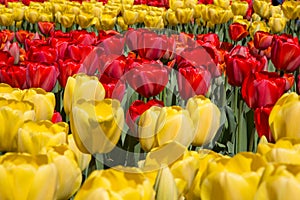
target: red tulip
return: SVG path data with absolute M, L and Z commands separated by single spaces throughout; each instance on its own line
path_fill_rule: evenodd
M 296 89 L 298 94 L 300 94 L 300 75 L 298 75 L 297 78 Z
M 119 79 L 112 78 L 105 75 L 101 75 L 99 79 L 99 80 L 102 84 L 105 90 L 105 98 L 110 98 L 117 99 L 121 102 L 124 96 L 126 89 L 126 87 L 124 81 Z
M 27 52 L 28 52 L 31 46 L 37 47 L 44 46 L 49 46 L 48 43 L 49 42 L 45 40 L 37 37 L 36 39 L 28 39 L 26 38 L 24 43 L 24 47 L 26 51 Z
M 5 30 L 1 30 L 0 33 L 0 46 L 2 42 L 3 43 L 6 43 L 7 41 L 12 42 L 15 36 L 15 32 L 11 31 L 7 29 L 3 29 Z
M 96 47 L 88 45 L 84 45 L 78 44 L 80 45 L 72 44 L 67 46 L 66 57 L 64 58 L 70 58 L 77 62 L 83 62 L 89 55 L 93 50 Z
M 27 77 L 27 83 L 29 87 L 42 88 L 48 92 L 52 91 L 56 83 L 59 73 L 57 67 L 54 65 L 47 65 L 40 63 L 36 63 L 28 62 L 26 63 L 27 71 L 26 73 Z
M 126 60 L 126 58 L 123 54 L 122 56 L 118 55 L 108 54 L 110 55 L 104 55 L 100 57 L 100 60 L 99 71 L 101 74 L 105 74 L 109 77 L 120 79 L 123 75 L 125 73 L 125 69 L 127 65 Z
M 286 78 L 282 77 L 280 77 L 277 73 L 273 72 L 261 71 L 263 72 L 256 72 L 252 74 L 249 74 L 245 79 L 242 85 L 242 91 L 241 89 L 242 96 L 244 100 L 248 106 L 249 107 L 253 109 L 264 107 L 270 107 L 274 105 L 279 98 L 283 95 L 286 90 Z
M 128 47 L 131 51 L 137 52 L 137 51 L 140 47 L 141 46 L 138 41 L 141 36 L 142 33 L 145 32 L 150 32 L 149 30 L 143 29 L 131 29 L 127 31 L 125 35 L 125 42 Z
M 102 42 L 108 38 L 112 37 L 116 35 L 120 35 L 120 33 L 114 30 L 107 30 L 109 31 L 100 30 L 98 34 L 98 39 L 97 43 L 101 43 Z
M 282 70 L 288 72 L 292 72 L 299 68 L 300 64 L 300 47 L 297 38 L 291 38 L 286 35 L 282 35 L 280 36 L 274 35 L 272 45 L 271 56 L 271 60 L 274 65 L 278 70 Z
M 56 123 L 64 121 L 62 119 L 62 117 L 59 112 L 55 111 L 53 114 L 52 119 L 51 118 L 52 123 Z
M 46 36 L 51 35 L 49 34 L 55 30 L 55 23 L 53 22 L 45 22 L 39 21 L 38 23 L 38 27 L 41 33 Z
M 255 48 L 259 49 L 260 50 L 264 50 L 271 46 L 273 37 L 274 36 L 270 34 L 270 33 L 262 31 L 257 31 L 256 33 L 255 31 L 254 38 L 254 44 Z
M 67 81 L 68 77 L 72 76 L 77 73 L 81 69 L 82 65 L 83 64 L 74 61 L 70 59 L 66 60 L 59 60 L 58 63 L 59 73 L 58 80 L 60 84 L 63 88 L 65 88 Z
M 0 65 L 13 65 L 14 61 L 14 58 L 9 52 L 5 51 L 0 51 Z
M 255 125 L 257 132 L 260 138 L 263 136 L 265 136 L 269 142 L 274 142 L 274 140 L 272 136 L 272 134 L 270 130 L 269 123 L 269 116 L 271 111 L 273 107 L 263 107 L 255 109 L 254 115 Z
M 27 57 L 29 61 L 35 62 L 39 63 L 50 64 L 50 65 L 57 61 L 58 54 L 57 49 L 52 48 L 51 46 L 46 46 L 43 45 L 39 46 L 31 46 L 28 52 L 27 53 Z
M 135 62 L 134 62 L 130 68 L 130 69 L 126 74 L 126 79 L 130 86 L 137 92 L 141 95 L 147 98 L 154 96 L 155 96 L 161 92 L 165 87 L 168 82 L 168 72 L 161 62 L 149 61 L 147 62 L 145 61 L 141 63 Z
M 152 99 L 146 103 L 140 100 L 137 100 L 132 103 L 129 108 L 126 114 L 126 122 L 130 129 L 134 137 L 137 137 L 137 126 L 136 122 L 139 117 L 146 111 L 153 106 L 163 107 L 164 105 L 165 104 L 161 101 L 154 99 Z
M 71 33 L 69 32 L 63 32 L 60 30 L 55 30 L 55 31 L 50 33 L 51 37 L 56 38 L 70 38 L 71 37 Z
M 226 74 L 228 78 L 228 83 L 232 85 L 233 86 L 242 86 L 242 84 L 244 80 L 250 73 L 254 73 L 254 72 L 266 70 L 267 66 L 267 58 L 263 56 L 264 57 L 256 57 L 252 56 L 249 52 L 249 48 L 241 46 L 236 46 L 230 53 L 230 54 L 225 55 L 226 70 Z
M 7 65 L 5 66 L 1 66 L 0 69 L 0 82 L 9 84 L 11 87 L 23 89 L 27 89 L 28 87 L 26 81 L 26 67 L 22 66 L 18 66 L 12 65 L 13 66 Z
M 177 74 L 178 88 L 180 94 L 183 99 L 186 100 L 196 95 L 204 95 L 208 92 L 211 82 L 211 76 L 210 72 L 201 68 L 185 67 L 186 68 L 181 68 L 179 69 L 179 73 Z
M 70 44 L 72 44 L 72 40 L 69 38 L 63 38 L 65 37 L 59 38 L 54 38 L 54 37 L 49 39 L 49 43 L 52 47 L 56 49 L 58 53 L 58 59 L 64 59 L 62 60 L 66 59 L 67 49 Z
M 266 56 L 269 60 L 271 57 L 271 46 L 270 46 L 266 49 L 265 50 L 261 50 L 257 49 L 254 45 L 254 41 L 252 40 L 248 42 L 247 45 L 248 48 L 250 53 L 255 56 Z
M 220 42 L 218 34 L 212 33 L 208 33 L 206 34 L 198 34 L 196 37 L 196 41 L 198 41 L 196 42 L 201 41 L 205 43 L 208 42 L 212 44 L 213 45 L 218 48 L 219 46 L 220 48 Z
M 25 30 L 19 30 L 14 34 L 16 34 L 16 38 L 19 43 L 24 44 L 25 40 L 26 39 L 30 39 L 30 40 L 36 35 L 33 33 L 29 32 Z
M 88 45 L 92 45 L 96 44 L 97 38 L 95 32 L 88 32 L 85 30 L 75 30 L 77 31 L 72 31 L 70 32 L 71 36 L 75 42 L 77 44 Z
M 99 48 L 103 48 L 105 52 L 107 55 L 110 54 L 122 55 L 123 53 L 125 41 L 125 38 L 120 34 L 116 34 L 112 36 L 110 36 L 105 39 L 102 38 L 102 42 L 98 45 Z
M 239 41 L 247 36 L 250 33 L 247 30 L 247 26 L 243 24 L 237 23 L 232 23 L 229 27 L 229 34 L 230 38 L 234 41 Z
M 214 0 L 198 0 L 198 4 L 213 4 Z

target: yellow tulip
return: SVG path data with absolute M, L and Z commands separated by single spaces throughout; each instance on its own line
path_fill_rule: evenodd
M 96 21 L 94 20 L 95 18 L 94 16 L 88 13 L 85 13 L 81 12 L 80 14 L 76 16 L 76 20 L 75 20 L 78 25 L 82 28 L 87 28 L 93 25 L 95 25 Z
M 37 9 L 31 8 L 29 8 L 25 10 L 25 19 L 29 22 L 33 24 L 37 22 L 39 17 L 39 11 Z
M 106 170 L 97 170 L 92 172 L 76 195 L 74 200 L 88 200 L 101 199 L 105 200 L 114 199 L 130 200 L 137 199 L 150 200 L 154 200 L 155 193 L 152 187 L 151 181 L 145 176 L 141 170 L 137 168 L 118 167 L 115 169 L 111 168 Z
M 24 93 L 24 90 L 20 90 L 19 88 L 13 88 L 9 85 L 4 83 L 0 83 L 0 97 L 4 98 L 8 100 L 16 100 L 21 101 Z
M 124 114 L 123 110 L 120 106 L 120 102 L 115 99 L 105 99 L 101 101 L 93 101 L 95 100 L 87 101 L 82 99 L 72 106 L 72 112 L 70 113 L 70 117 L 71 129 L 74 136 L 75 141 L 81 152 L 94 154 L 95 153 L 105 153 L 110 152 L 114 148 L 118 141 L 120 137 L 123 128 L 124 122 Z
M 47 92 L 44 90 L 40 88 L 31 88 L 27 90 L 26 90 L 23 96 L 23 100 L 31 102 L 34 106 L 35 116 L 36 116 L 35 120 L 51 120 L 54 111 L 55 105 L 55 97 L 53 93 L 51 92 Z
M 40 13 L 39 17 L 39 21 L 48 22 L 53 22 L 53 14 L 52 13 L 44 12 L 40 12 L 39 15 Z
M 151 28 L 156 28 L 160 29 L 164 27 L 163 19 L 162 16 L 150 15 L 151 14 L 147 15 L 146 15 L 144 19 L 144 23 L 146 27 Z
M 64 11 L 66 13 L 71 13 L 76 15 L 76 16 L 80 14 L 81 11 L 84 12 L 85 12 L 87 11 L 83 10 L 80 9 L 80 6 L 68 5 L 66 5 Z M 91 11 L 91 10 L 92 9 L 88 10 Z
M 177 19 L 175 11 L 174 11 L 170 9 L 168 9 L 166 13 L 166 19 L 169 25 L 174 26 L 175 26 L 179 23 Z
M 103 100 L 105 96 L 105 90 L 101 83 L 99 81 L 97 77 L 93 76 L 89 76 L 85 74 L 77 74 L 72 77 L 69 77 L 65 88 L 64 96 L 63 100 L 65 113 L 68 115 L 72 109 L 72 105 L 78 101 L 79 99 L 94 100 Z
M 175 10 L 176 17 L 177 19 L 180 24 L 185 24 L 190 23 L 192 19 L 194 14 L 194 10 L 190 8 L 179 8 Z
M 103 30 L 109 30 L 113 29 L 113 28 L 115 25 L 117 19 L 116 16 L 109 14 L 103 14 L 101 18 L 100 17 L 100 21 L 102 29 Z
M 251 18 L 253 22 L 260 21 L 261 21 L 261 17 L 256 13 L 253 13 L 251 17 Z
M 91 155 L 89 154 L 85 154 L 80 151 L 76 145 L 73 135 L 74 134 L 69 134 L 68 137 L 68 143 L 69 147 L 74 153 L 75 154 L 78 165 L 82 172 L 88 166 L 91 160 Z
M 253 5 L 254 12 L 261 16 L 263 18 L 264 18 L 268 19 L 270 16 L 270 8 L 271 2 L 267 2 L 262 0 L 254 0 Z
M 146 15 L 147 15 L 148 12 L 147 9 L 146 5 L 134 5 L 132 9 L 132 10 L 136 10 L 134 11 L 138 12 L 138 19 L 137 17 L 136 23 L 143 23 Z
M 291 19 L 289 20 L 293 20 L 297 18 L 298 16 L 298 14 L 300 10 L 300 2 L 298 1 L 290 0 L 292 1 L 284 1 L 281 7 L 284 14 L 286 18 Z
M 281 15 L 283 14 L 281 7 L 282 6 L 272 6 L 271 4 L 270 9 L 270 15 L 273 16 L 277 14 L 278 16 L 278 14 Z
M 119 16 L 121 17 L 118 17 L 117 22 L 119 26 L 120 26 L 123 31 L 124 31 L 128 30 L 128 26 L 125 22 L 123 17 Z
M 0 99 L 0 120 L 2 123 L 0 127 L 0 151 L 16 151 L 17 149 L 17 134 L 18 130 L 26 120 L 34 120 L 35 116 L 35 114 L 33 108 L 33 104 L 30 103 L 25 101 L 23 102 L 12 100 Z
M 212 24 L 222 24 L 227 22 L 231 19 L 233 18 L 233 14 L 231 10 L 232 9 L 223 9 L 219 7 L 214 6 L 210 6 L 208 12 L 209 19 Z
M 26 152 L 32 154 L 38 154 L 41 150 L 42 148 L 52 146 L 63 144 L 67 142 L 68 126 L 68 124 L 63 122 L 55 123 L 54 125 L 51 121 L 45 120 L 47 121 L 37 121 L 39 122 L 29 121 L 26 122 L 19 128 L 18 133 L 18 151 L 21 152 Z
M 58 178 L 57 189 L 56 193 L 57 197 L 56 199 L 60 200 L 69 199 L 80 187 L 82 179 L 81 169 L 79 167 L 76 161 L 76 158 L 72 150 L 70 150 L 66 144 L 64 145 L 55 146 L 47 148 L 46 148 L 41 152 L 48 156 L 48 160 L 54 164 L 56 166 Z
M 0 13 L 0 25 L 3 26 L 9 26 L 13 25 L 14 20 L 14 16 L 13 13 L 10 13 L 6 12 L 4 13 Z
M 56 13 L 58 20 L 58 22 L 62 24 L 65 28 L 69 28 L 74 24 L 75 20 L 75 14 L 71 13 L 62 13 L 58 12 Z
M 235 15 L 233 18 L 233 23 L 238 23 L 244 25 L 246 25 L 248 30 L 248 27 L 249 29 L 251 22 L 250 24 L 250 20 L 249 22 L 248 20 L 243 18 L 243 16 L 239 15 Z
M 210 99 L 200 95 L 201 96 L 196 96 L 188 100 L 186 109 L 187 109 L 193 121 L 195 128 L 195 136 L 193 141 L 192 144 L 196 146 L 201 146 L 209 144 L 214 138 L 219 128 L 220 124 L 220 118 L 221 114 L 220 111 L 217 106 L 210 101 Z
M 156 188 L 156 199 L 159 200 L 167 200 L 165 199 L 172 200 L 177 200 L 179 196 L 176 185 L 175 180 L 168 166 L 162 166 L 157 175 L 156 179 L 156 183 L 154 187 Z
M 125 24 L 130 25 L 131 25 L 135 24 L 139 16 L 138 17 L 139 13 L 137 11 L 131 10 L 124 10 L 123 15 L 124 20 Z
M 161 108 L 159 107 L 153 106 L 141 115 L 139 122 L 138 134 L 141 146 L 145 151 L 150 151 L 152 148 L 161 146 L 169 141 L 176 141 L 186 146 L 190 145 L 194 138 L 194 126 L 192 121 L 189 115 L 188 111 L 178 106 L 166 107 Z
M 53 9 L 53 13 L 57 14 L 62 12 L 66 9 L 64 8 L 67 6 L 62 3 L 53 3 L 52 5 Z
M 233 1 L 231 5 L 231 9 L 234 15 L 238 15 L 245 16 L 248 9 L 248 3 L 244 1 Z
M 91 10 L 92 10 L 92 13 L 94 17 L 100 18 L 102 14 L 103 10 L 103 7 L 101 6 L 93 6 Z M 88 11 L 83 11 L 86 12 L 90 12 Z
M 213 3 L 215 5 L 224 9 L 228 9 L 230 4 L 230 1 L 228 0 L 214 0 Z
M 272 32 L 277 33 L 278 33 L 284 30 L 284 29 L 286 25 L 287 19 L 282 16 L 283 15 L 276 15 L 278 14 L 275 15 L 271 17 L 270 18 L 268 24 Z
M 270 28 L 266 25 L 265 21 L 255 21 L 253 22 L 252 22 L 249 28 L 249 32 L 251 37 L 253 38 L 253 37 L 255 33 L 255 32 L 260 31 L 269 32 L 270 30 Z
M 0 157 L 0 199 L 23 200 L 29 200 L 27 199 L 36 200 L 51 200 L 56 199 L 56 190 L 58 178 L 57 177 L 57 169 L 53 163 L 49 163 L 45 155 L 32 156 L 28 154 L 12 153 L 7 153 Z
M 182 0 L 171 0 L 169 1 L 170 9 L 171 9 L 175 11 L 176 10 L 179 8 L 184 8 L 184 1 Z
M 15 21 L 19 21 L 23 20 L 24 16 L 24 8 L 20 7 L 14 7 L 13 10 L 14 19 Z

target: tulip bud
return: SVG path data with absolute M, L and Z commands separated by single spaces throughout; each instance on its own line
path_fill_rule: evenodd
M 76 16 L 75 22 L 82 28 L 87 28 L 93 25 L 95 25 L 96 21 L 95 19 L 94 21 L 94 16 L 88 13 L 83 13 L 84 12 L 80 13 L 80 14 Z
M 300 9 L 300 2 L 298 1 L 293 0 L 291 1 L 284 1 L 281 7 L 284 14 L 286 18 L 289 18 L 287 19 L 293 20 L 297 18 L 298 17 L 297 14 L 299 13 Z
M 176 17 L 179 23 L 181 24 L 185 24 L 190 23 L 194 14 L 194 10 L 189 8 L 177 8 L 179 9 L 175 10 Z
M 230 1 L 228 0 L 214 0 L 213 3 L 215 5 L 224 9 L 227 9 L 229 7 L 230 3 Z
M 233 1 L 231 5 L 231 9 L 234 15 L 238 15 L 245 16 L 247 12 L 248 8 L 248 3 L 244 1 Z
M 168 9 L 166 13 L 166 20 L 167 20 L 169 25 L 174 26 L 175 26 L 179 23 L 176 17 L 176 12 L 170 9 Z
M 124 21 L 127 25 L 131 25 L 135 24 L 139 16 L 139 13 L 137 11 L 131 10 L 124 10 L 123 15 Z
M 178 198 L 178 194 L 175 181 L 173 176 L 168 166 L 163 166 L 158 173 L 156 178 L 156 182 L 154 187 L 156 190 L 156 199 L 159 200 L 163 200 L 167 199 L 172 200 L 177 200 Z
M 196 96 L 188 100 L 186 109 L 188 110 L 192 120 L 195 126 L 195 137 L 192 143 L 193 145 L 197 146 L 201 146 L 209 144 L 214 138 L 219 128 L 220 124 L 220 115 L 221 115 L 220 111 L 216 105 L 212 103 L 209 99 L 204 97 L 205 96 Z
M 31 23 L 33 24 L 37 22 L 38 21 L 39 13 L 37 9 L 31 8 L 29 8 L 25 10 L 25 19 Z
M 270 16 L 270 3 L 263 0 L 254 0 L 253 5 L 254 12 L 261 16 L 263 18 L 264 18 L 268 19 Z
M 270 18 L 268 24 L 271 29 L 271 31 L 275 33 L 279 33 L 279 32 L 283 31 L 286 25 L 287 19 L 284 17 L 280 15 L 275 15 L 271 17 Z

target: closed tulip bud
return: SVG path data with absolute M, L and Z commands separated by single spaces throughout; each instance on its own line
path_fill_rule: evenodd
M 270 29 L 266 24 L 264 21 L 253 21 L 255 22 L 251 23 L 249 30 L 250 35 L 253 39 L 255 33 L 258 31 L 260 31 L 269 32 L 270 30 Z
M 86 10 L 82 9 L 81 10 L 79 6 L 71 5 L 67 5 L 65 8 L 65 12 L 75 14 L 76 16 L 80 14 L 81 11 L 86 12 L 87 12 Z M 90 11 L 93 9 L 91 8 L 88 10 Z
M 53 22 L 53 14 L 52 13 L 44 12 L 40 12 L 39 15 L 38 21 L 41 22 Z
M 195 137 L 192 143 L 193 145 L 197 146 L 201 146 L 209 144 L 214 138 L 219 128 L 220 124 L 220 111 L 216 105 L 212 103 L 209 99 L 204 97 L 205 96 L 199 95 L 201 96 L 196 96 L 188 100 L 186 109 L 188 110 L 195 126 Z
M 293 0 L 291 1 L 284 1 L 281 7 L 284 14 L 286 18 L 291 19 L 289 20 L 293 20 L 297 18 L 299 16 L 297 16 L 300 10 L 300 2 L 298 1 Z
M 178 106 L 166 107 L 161 108 L 159 107 L 153 106 L 142 114 L 139 121 L 139 126 L 138 133 L 141 146 L 145 151 L 149 151 L 153 148 L 158 147 L 163 145 L 169 141 L 176 141 L 186 146 L 190 145 L 194 138 L 194 126 L 192 121 L 187 110 L 185 110 Z
M 65 89 L 63 101 L 64 101 L 64 109 L 66 114 L 69 114 L 71 110 L 72 106 L 72 104 L 76 103 L 79 99 L 94 100 L 103 100 L 105 96 L 105 90 L 101 83 L 99 82 L 98 78 L 94 76 L 90 76 L 83 74 L 78 74 L 68 78 L 67 83 Z
M 270 4 L 272 3 L 268 2 L 267 2 L 263 0 L 254 0 L 253 6 L 254 12 L 261 16 L 263 18 L 264 18 L 268 19 L 270 16 Z
M 54 111 L 55 105 L 55 98 L 54 94 L 50 92 L 46 92 L 46 91 L 40 88 L 33 88 L 26 90 L 22 99 L 30 102 L 35 105 L 34 106 L 35 116 L 35 120 L 51 120 Z
M 57 175 L 57 169 L 53 163 L 49 163 L 45 155 L 32 156 L 28 154 L 12 153 L 7 153 L 0 157 L 0 199 L 12 199 L 25 200 L 29 199 L 34 200 L 42 199 L 47 200 L 51 200 L 56 199 L 56 191 L 58 178 Z
M 63 144 L 67 142 L 68 126 L 68 124 L 63 122 L 55 123 L 54 125 L 51 121 L 45 120 L 47 121 L 37 121 L 39 122 L 29 121 L 26 122 L 19 128 L 18 133 L 18 151 L 21 152 L 26 152 L 34 155 L 40 153 L 43 147 L 55 146 L 58 145 Z
M 82 178 L 81 170 L 80 169 L 76 161 L 76 158 L 74 154 L 71 149 L 70 150 L 66 144 L 63 145 L 55 146 L 47 148 L 43 148 L 45 149 L 41 151 L 48 156 L 48 160 L 54 164 L 56 166 L 58 174 L 57 190 L 56 193 L 57 197 L 56 199 L 60 200 L 69 199 L 79 188 L 81 184 Z
M 139 16 L 139 13 L 137 11 L 131 10 L 126 10 L 128 9 L 124 10 L 123 15 L 124 21 L 127 25 L 131 25 L 135 24 Z
M 175 11 L 174 11 L 170 9 L 168 9 L 166 13 L 166 19 L 169 25 L 174 26 L 175 26 L 179 23 L 176 17 L 176 15 Z
M 234 15 L 238 15 L 245 16 L 247 12 L 248 8 L 248 3 L 245 1 L 233 1 L 231 5 L 231 9 Z
M 94 16 L 88 13 L 83 13 L 84 12 L 80 13 L 80 14 L 76 16 L 76 20 L 75 20 L 78 25 L 82 28 L 87 28 L 95 24 L 97 22 L 94 20 Z
M 116 21 L 117 18 L 113 15 L 109 14 L 103 14 L 101 18 L 100 17 L 100 21 L 102 29 L 103 30 L 109 30 L 113 29 L 114 25 L 115 25 Z
M 14 19 L 15 21 L 19 21 L 23 20 L 24 16 L 24 8 L 20 7 L 14 7 L 13 10 Z
M 274 139 L 276 141 L 281 138 L 285 137 L 289 137 L 300 138 L 300 127 L 298 126 L 297 125 L 298 121 L 294 119 L 297 119 L 300 115 L 299 109 L 300 107 L 300 103 L 299 96 L 295 93 L 294 92 L 289 94 L 287 93 L 285 94 L 277 101 L 270 114 L 269 121 L 270 128 Z
M 233 18 L 233 14 L 231 10 L 232 9 L 223 9 L 219 7 L 210 7 L 209 10 L 209 17 L 211 21 L 212 24 L 222 24 L 227 22 L 231 19 Z
M 184 6 L 184 1 L 182 0 L 171 0 L 169 1 L 170 9 L 175 10 L 179 8 L 183 8 Z
M 282 15 L 283 13 L 281 7 L 282 6 L 272 6 L 271 4 L 270 9 L 270 13 L 271 17 L 277 14 Z
M 177 8 L 179 9 L 175 10 L 176 17 L 177 19 L 180 24 L 185 24 L 190 23 L 192 19 L 194 14 L 194 10 L 189 8 Z
M 255 13 L 253 13 L 251 17 L 252 21 L 255 22 L 257 21 L 261 21 L 261 17 L 257 14 Z
M 37 22 L 39 17 L 39 11 L 37 9 L 29 8 L 25 10 L 25 19 L 29 22 L 33 24 Z
M 156 199 L 159 200 L 163 200 L 167 199 L 172 200 L 177 200 L 179 196 L 174 178 L 168 166 L 164 165 L 166 166 L 162 166 L 162 167 L 158 173 L 156 179 L 155 187 L 156 191 Z
M 227 9 L 229 7 L 230 3 L 230 1 L 228 0 L 214 0 L 213 3 L 215 5 L 224 9 Z
M 83 99 L 72 106 L 72 111 L 70 114 L 71 129 L 74 136 L 75 141 L 79 149 L 84 153 L 106 153 L 111 151 L 115 146 L 120 138 L 124 123 L 124 114 L 123 110 L 120 106 L 120 102 L 115 99 L 105 99 L 101 101 L 87 101 Z
M 188 8 L 193 8 L 197 5 L 198 1 L 199 0 L 185 0 L 184 2 L 184 6 Z
M 34 120 L 35 117 L 33 109 L 33 104 L 30 103 L 26 101 L 21 101 L 23 102 L 12 100 L 0 99 L 0 117 L 2 124 L 1 122 L 0 135 L 0 151 L 16 151 L 17 149 L 17 134 L 18 130 L 23 124 L 26 120 Z
M 139 169 L 137 168 L 119 167 L 103 170 L 97 170 L 92 172 L 92 173 L 84 183 L 81 188 L 76 195 L 74 200 L 88 200 L 101 199 L 105 200 L 114 199 L 122 199 L 126 200 L 133 199 L 154 200 L 155 196 L 155 192 L 152 187 L 151 180 Z
M 151 28 L 159 28 L 157 29 L 163 28 L 163 20 L 162 16 L 150 15 L 145 15 L 144 19 L 144 23 L 146 27 Z
M 75 20 L 75 14 L 71 13 L 63 13 L 57 12 L 59 13 L 56 13 L 59 23 L 61 23 L 65 28 L 69 28 L 74 24 Z
M 125 22 L 123 17 L 121 16 L 117 18 L 117 23 L 121 28 L 124 32 L 125 31 L 128 30 L 128 26 Z
M 78 165 L 82 172 L 87 166 L 88 168 L 89 162 L 90 164 L 91 158 L 92 156 L 89 154 L 82 153 L 78 148 L 76 144 L 74 139 L 73 134 L 69 134 L 68 137 L 68 144 L 69 148 L 73 151 L 76 157 L 76 160 Z
M 9 26 L 13 25 L 14 19 L 14 15 L 11 13 L 6 12 L 4 13 L 0 13 L 0 25 L 3 26 Z
M 285 18 L 281 15 L 275 15 L 271 17 L 270 18 L 268 24 L 270 28 L 273 33 L 278 33 L 284 30 L 284 29 L 286 25 L 287 19 Z
M 248 26 L 247 27 L 247 31 L 248 29 L 249 28 L 251 23 L 246 19 L 244 19 L 242 15 L 235 15 L 233 18 L 233 23 L 238 23 L 244 25 Z

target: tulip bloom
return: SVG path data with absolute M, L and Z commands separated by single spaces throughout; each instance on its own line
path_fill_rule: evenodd
M 282 35 L 280 36 L 274 35 L 274 38 L 272 44 L 271 56 L 271 60 L 274 65 L 278 70 L 282 70 L 288 72 L 292 72 L 299 68 L 300 64 L 300 48 L 299 43 L 297 38 L 291 38 L 290 36 L 286 35 Z
M 205 95 L 208 91 L 211 83 L 211 75 L 209 71 L 200 68 L 186 67 L 185 68 L 181 68 L 179 69 L 179 73 L 177 74 L 178 88 L 180 94 L 183 99 L 186 100 L 195 95 Z
M 79 99 L 94 100 L 103 100 L 105 96 L 105 90 L 101 83 L 99 82 L 97 77 L 93 76 L 88 76 L 84 74 L 77 74 L 72 77 L 69 77 L 65 88 L 64 96 L 63 100 L 65 113 L 69 114 L 72 108 L 72 105 L 78 101 Z
M 114 78 L 108 77 L 105 75 L 101 75 L 101 76 L 99 79 L 99 80 L 103 86 L 105 90 L 105 98 L 110 98 L 117 99 L 121 102 L 124 96 L 126 89 L 126 87 L 124 81 L 120 79 L 120 80 Z
M 17 88 L 24 89 L 28 88 L 26 80 L 26 67 L 22 66 L 18 66 L 12 65 L 14 66 L 4 66 L 0 67 L 0 82 L 9 84 L 11 86 Z
M 208 42 L 212 44 L 216 47 L 218 47 L 216 48 L 220 47 L 220 42 L 218 34 L 212 33 L 209 33 L 205 34 L 198 34 L 196 37 L 197 42 L 199 40 L 205 43 Z
M 238 45 L 239 46 L 234 47 L 229 54 L 225 55 L 226 70 L 226 74 L 228 77 L 228 83 L 234 86 L 242 86 L 242 84 L 246 77 L 251 73 L 266 70 L 267 66 L 267 61 L 266 57 L 255 57 L 251 55 L 248 48 L 247 47 L 243 47 Z
M 280 33 L 281 32 L 285 29 L 287 21 L 288 21 L 285 17 L 280 14 L 275 14 L 275 15 L 269 18 L 269 20 L 268 24 L 272 32 L 276 33 Z
M 43 35 L 47 36 L 51 34 L 50 33 L 54 31 L 55 29 L 55 23 L 53 22 L 45 22 L 39 21 L 38 24 L 39 29 Z
M 288 94 L 284 94 L 276 103 L 270 115 L 269 120 L 270 128 L 273 136 L 275 140 L 276 141 L 281 138 L 286 137 L 292 137 L 299 138 L 300 136 L 300 131 L 299 126 L 297 126 L 298 121 L 294 119 L 297 119 L 300 115 L 300 113 L 298 108 L 300 105 L 299 96 L 295 93 L 292 93 Z
M 247 76 L 243 83 L 241 91 L 242 95 L 243 98 L 248 106 L 253 109 L 270 106 L 273 106 L 276 102 L 283 94 L 286 90 L 286 79 L 282 77 L 280 77 L 277 73 L 273 72 L 269 72 L 264 71 L 260 72 L 256 72 Z
M 209 144 L 214 138 L 219 128 L 220 124 L 220 115 L 221 115 L 220 111 L 216 105 L 212 103 L 209 99 L 204 97 L 205 96 L 193 96 L 195 97 L 189 99 L 187 103 L 186 109 L 188 110 L 195 127 L 195 137 L 192 143 L 193 145 L 197 146 L 201 146 Z
M 47 120 L 45 121 L 37 121 L 39 122 L 29 121 L 25 122 L 20 128 L 19 126 L 18 135 L 18 152 L 26 152 L 35 155 L 40 153 L 41 149 L 45 147 L 53 146 L 63 144 L 67 142 L 67 136 L 69 128 L 67 123 L 62 122 L 53 124 L 53 123 Z
M 33 108 L 33 104 L 30 103 L 25 101 L 24 102 L 13 100 L 0 99 L 0 117 L 2 124 L 1 122 L 0 135 L 0 151 L 16 151 L 17 149 L 17 134 L 18 130 L 26 120 L 34 120 L 35 116 L 35 114 Z
M 57 61 L 57 56 L 58 54 L 57 50 L 49 46 L 30 46 L 29 51 L 28 49 L 27 56 L 29 61 L 41 63 L 50 64 L 50 65 Z
M 155 198 L 155 193 L 153 189 L 153 186 L 150 181 L 141 170 L 137 168 L 133 168 L 117 167 L 116 169 L 112 168 L 105 170 L 97 170 L 93 171 L 76 195 L 75 200 L 83 200 L 106 199 L 110 199 L 114 198 L 119 199 L 138 199 L 151 200 Z
M 254 44 L 255 48 L 259 49 L 260 50 L 264 50 L 271 46 L 273 37 L 274 36 L 270 34 L 270 33 L 262 31 L 256 31 L 254 35 Z
M 120 79 L 123 75 L 125 72 L 126 66 L 127 68 L 126 58 L 123 54 L 122 56 L 110 54 L 108 55 L 102 55 L 100 58 L 99 72 L 108 76 L 113 78 Z
M 258 134 L 260 138 L 263 136 L 265 136 L 266 137 L 268 141 L 273 142 L 274 140 L 271 133 L 269 123 L 269 116 L 271 112 L 272 108 L 273 107 L 263 107 L 259 108 L 256 108 L 254 114 L 255 126 Z
M 154 148 L 161 146 L 165 144 L 169 141 L 175 141 L 185 146 L 189 146 L 193 140 L 195 135 L 193 123 L 187 110 L 185 110 L 178 106 L 166 107 L 161 108 L 154 105 L 142 114 L 139 121 L 138 134 L 141 146 L 145 151 L 149 151 Z
M 58 80 L 60 84 L 63 88 L 65 88 L 67 83 L 68 78 L 73 76 L 75 74 L 82 68 L 82 64 L 72 60 L 73 59 L 69 59 L 65 60 L 59 60 L 58 63 L 59 73 Z
M 249 34 L 247 30 L 247 26 L 239 23 L 232 23 L 229 27 L 229 34 L 230 38 L 234 41 L 239 41 L 246 37 Z
M 0 199 L 12 199 L 25 200 L 30 199 L 35 200 L 42 199 L 47 200 L 51 200 L 56 199 L 57 183 L 58 179 L 56 166 L 53 163 L 49 162 L 46 155 L 42 155 L 32 156 L 28 154 L 12 153 L 7 153 L 0 157 Z
M 151 107 L 154 106 L 163 107 L 164 105 L 165 104 L 161 101 L 154 99 L 152 100 L 151 100 L 146 103 L 140 100 L 137 100 L 135 101 L 130 105 L 128 110 L 126 114 L 126 122 L 130 129 L 132 134 L 136 137 L 137 137 L 137 127 L 136 122 L 139 117 L 147 110 Z
M 168 82 L 168 72 L 166 67 L 160 62 L 151 61 L 147 62 L 143 61 L 142 63 L 134 62 L 129 70 L 126 74 L 126 80 L 133 89 L 137 92 L 143 96 L 147 98 L 158 95 L 159 93 L 163 91 Z
M 124 114 L 123 110 L 120 106 L 120 101 L 113 99 L 105 99 L 101 101 L 97 101 L 93 100 L 89 101 L 82 99 L 72 106 L 72 110 L 70 116 L 71 129 L 74 136 L 74 139 L 79 149 L 84 153 L 106 153 L 111 151 L 115 146 L 120 138 L 124 123 Z

